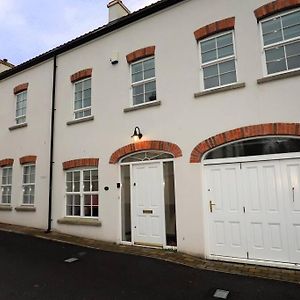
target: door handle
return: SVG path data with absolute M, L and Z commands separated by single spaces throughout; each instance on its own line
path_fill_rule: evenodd
M 212 213 L 213 206 L 217 205 L 210 200 L 209 203 L 210 212 Z
M 295 201 L 295 187 L 292 187 L 292 199 L 294 203 Z

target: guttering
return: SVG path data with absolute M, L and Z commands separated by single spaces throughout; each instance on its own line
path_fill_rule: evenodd
M 53 159 L 54 149 L 54 141 L 55 119 L 55 112 L 56 88 L 56 84 L 57 62 L 57 57 L 58 56 L 54 55 L 53 60 L 53 66 L 52 97 L 51 113 L 50 132 L 50 153 L 49 166 L 50 170 L 49 175 L 49 187 L 48 208 L 48 224 L 46 232 L 47 233 L 51 232 L 52 214 L 52 207 L 53 175 L 53 167 L 54 163 Z
M 162 0 L 156 3 L 155 3 L 135 12 L 111 22 L 99 28 L 81 36 L 64 44 L 53 49 L 30 60 L 19 65 L 9 70 L 0 73 L 0 80 L 2 80 L 27 69 L 52 58 L 58 55 L 68 51 L 107 34 L 119 29 L 144 18 L 160 11 L 167 8 L 188 0 Z

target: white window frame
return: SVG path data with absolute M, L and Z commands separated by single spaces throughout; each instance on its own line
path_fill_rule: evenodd
M 16 105 L 15 116 L 15 120 L 17 125 L 26 123 L 27 106 L 27 101 L 28 95 L 27 90 L 20 92 L 15 95 L 16 99 Z M 27 99 L 23 102 L 25 102 L 25 114 L 18 116 L 17 115 L 18 108 L 17 105 L 18 107 L 18 102 L 21 102 L 17 100 L 19 96 L 23 95 L 26 94 L 26 98 L 24 99 Z M 24 118 L 24 121 L 19 123 L 18 122 L 19 118 L 20 119 L 23 118 Z
M 95 219 L 99 219 L 100 212 L 99 207 L 100 209 L 99 200 L 99 172 L 98 168 L 75 168 L 77 169 L 73 169 L 67 170 L 65 172 L 65 185 L 66 183 L 65 192 L 65 204 L 64 209 L 65 213 L 64 214 L 66 218 L 76 218 Z M 98 195 L 98 216 L 85 216 L 84 213 L 84 206 L 85 208 L 84 201 L 84 196 L 87 195 Z M 97 171 L 98 177 L 98 191 L 84 191 L 83 173 L 84 171 L 88 171 L 92 172 L 93 171 Z M 79 195 L 80 197 L 80 215 L 68 215 L 67 212 L 67 195 Z M 67 174 L 69 173 L 73 173 L 75 172 L 80 172 L 80 180 L 79 185 L 80 187 L 79 192 L 67 192 Z M 73 183 L 74 185 L 74 180 Z
M 36 164 L 24 164 L 22 167 L 23 171 L 22 169 L 22 205 L 27 206 L 33 206 L 35 203 L 35 199 L 36 175 Z M 24 172 L 26 167 L 34 167 L 34 182 L 26 183 L 24 183 Z M 25 203 L 24 201 L 25 191 L 25 187 L 27 186 L 33 186 L 34 188 L 33 198 L 33 202 L 31 203 Z
M 228 30 L 208 37 L 200 40 L 198 41 L 198 45 L 200 61 L 200 78 L 201 76 L 200 84 L 201 90 L 204 91 L 216 90 L 224 87 L 233 85 L 237 83 L 239 78 L 238 74 L 237 61 L 237 55 L 235 41 L 235 33 L 234 29 L 232 30 Z M 213 65 L 219 64 L 224 62 L 232 60 L 233 59 L 235 64 L 236 80 L 237 81 L 228 84 L 220 85 L 211 88 L 205 89 L 204 78 L 204 73 L 203 69 L 206 67 Z M 232 55 L 204 63 L 202 62 L 201 43 L 202 42 L 209 41 L 207 40 L 214 39 L 230 33 L 232 33 L 233 48 L 234 54 Z
M 1 199 L 0 201 L 1 205 L 11 205 L 12 188 L 12 177 L 13 167 L 11 166 L 8 166 L 1 168 L 2 172 L 1 177 Z M 3 184 L 3 177 L 4 170 L 8 170 L 10 169 L 11 171 L 11 182 L 7 184 Z M 9 187 L 10 187 L 10 195 L 9 193 L 10 198 L 9 202 L 4 202 L 3 199 L 3 189 Z
M 92 77 L 88 77 L 77 81 L 73 83 L 73 118 L 74 120 L 78 120 L 90 117 L 91 115 L 92 117 Z M 75 105 L 76 99 L 75 100 L 76 90 L 76 84 L 82 83 L 88 80 L 90 80 L 91 86 L 91 105 L 83 108 L 77 109 L 75 109 Z M 79 117 L 81 118 L 76 118 L 76 113 L 84 111 L 87 111 L 85 110 L 90 110 L 91 112 L 91 114 L 87 116 Z M 83 95 L 83 91 L 82 89 L 82 93 Z
M 281 72 L 272 73 L 268 74 L 267 68 L 266 57 L 266 50 L 273 48 L 277 46 L 282 46 L 293 43 L 294 42 L 300 41 L 300 36 L 286 40 L 285 40 L 264 46 L 263 34 L 262 27 L 262 23 L 269 21 L 273 19 L 287 15 L 293 13 L 297 11 L 300 11 L 299 7 L 298 9 L 289 10 L 275 15 L 270 16 L 272 17 L 265 18 L 259 21 L 259 27 L 260 37 L 262 49 L 262 56 L 263 73 L 264 77 L 268 77 L 292 72 L 299 70 L 300 70 L 300 67 L 295 69 L 280 71 Z
M 155 55 L 148 57 L 135 61 L 130 64 L 130 86 L 131 84 L 130 93 L 130 100 L 131 98 L 130 105 L 133 107 L 143 106 L 144 105 L 150 103 L 158 102 L 157 91 L 156 69 L 156 66 Z M 153 81 L 155 82 L 156 90 L 155 89 L 156 95 L 156 100 L 144 102 L 139 104 L 134 104 L 133 97 L 133 88 L 136 86 L 148 83 Z M 136 64 L 141 63 L 150 59 L 154 59 L 154 66 L 155 76 L 150 78 L 146 79 L 136 82 L 133 83 L 132 78 L 132 67 Z M 145 94 L 147 93 L 144 93 L 144 101 L 145 99 Z

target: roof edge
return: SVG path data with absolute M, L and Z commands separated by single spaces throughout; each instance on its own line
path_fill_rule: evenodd
M 70 41 L 44 53 L 38 56 L 18 65 L 13 68 L 0 73 L 0 81 L 32 67 L 48 60 L 54 57 L 84 44 L 105 35 L 142 19 L 167 8 L 188 0 L 162 0 L 151 5 L 145 7 L 128 15 L 107 24 Z

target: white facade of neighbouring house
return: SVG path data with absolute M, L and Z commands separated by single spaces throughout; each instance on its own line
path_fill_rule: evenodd
M 0 160 L 2 183 L 0 213 L 0 222 L 54 230 L 70 234 L 111 242 L 174 249 L 206 258 L 282 266 L 298 268 L 300 264 L 300 125 L 299 117 L 300 33 L 300 1 L 273 1 L 263 0 L 239 1 L 195 0 L 177 1 L 164 0 L 134 13 L 129 13 L 121 1 L 112 1 L 109 6 L 112 22 L 101 28 L 30 61 L 0 74 L 1 135 Z M 47 221 L 51 201 L 51 223 Z M 136 141 L 131 138 L 134 132 Z

